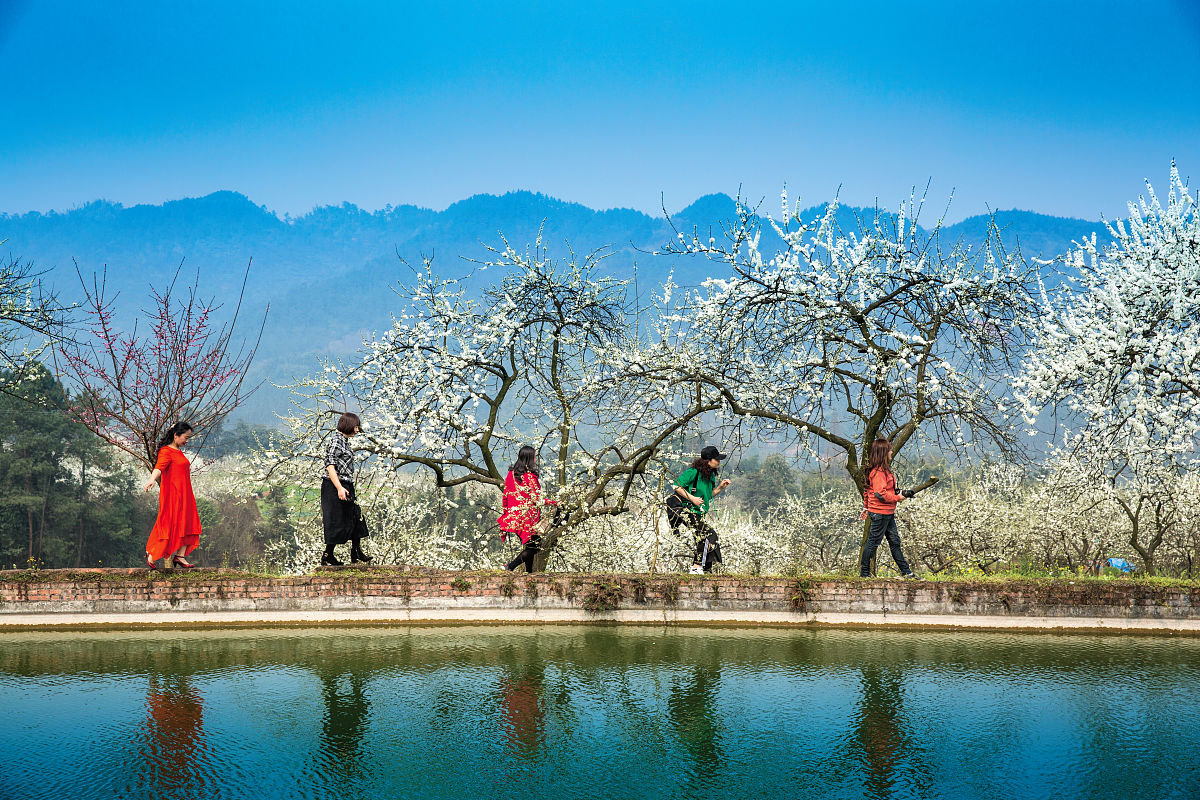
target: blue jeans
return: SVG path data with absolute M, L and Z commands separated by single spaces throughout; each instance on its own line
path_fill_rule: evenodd
M 893 514 L 869 513 L 871 525 L 867 541 L 862 553 L 860 568 L 860 577 L 870 577 L 870 564 L 883 538 L 887 539 L 891 553 L 897 567 L 903 576 L 911 573 L 911 568 L 902 554 L 897 526 Z

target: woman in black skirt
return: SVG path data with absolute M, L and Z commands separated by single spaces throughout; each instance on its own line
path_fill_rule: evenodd
M 361 430 L 361 421 L 357 415 L 349 412 L 342 414 L 326 450 L 321 488 L 321 505 L 326 547 L 320 564 L 337 566 L 343 563 L 336 558 L 333 551 L 334 546 L 351 541 L 351 563 L 373 561 L 361 550 L 361 538 L 367 530 L 361 521 L 361 510 L 356 502 L 354 484 L 354 457 L 348 440 Z

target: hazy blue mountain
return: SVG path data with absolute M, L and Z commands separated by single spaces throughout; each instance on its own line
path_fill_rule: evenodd
M 319 357 L 343 355 L 355 349 L 363 333 L 386 327 L 399 301 L 390 289 L 411 274 L 400 259 L 416 265 L 429 255 L 442 273 L 467 276 L 504 237 L 518 250 L 532 245 L 540 233 L 551 255 L 565 256 L 568 246 L 580 255 L 607 247 L 605 269 L 618 278 L 635 279 L 640 293 L 651 291 L 673 269 L 678 283 L 694 286 L 710 275 L 711 265 L 702 260 L 650 256 L 678 231 L 720 234 L 721 223 L 734 217 L 735 201 L 723 193 L 704 196 L 666 219 L 627 209 L 598 210 L 532 192 L 472 196 L 439 212 L 408 205 L 367 212 L 349 203 L 318 208 L 303 216 L 283 219 L 237 192 L 222 191 L 204 197 L 128 207 L 100 200 L 63 213 L 0 214 L 0 239 L 8 239 L 2 251 L 49 270 L 50 281 L 68 299 L 81 295 L 73 261 L 86 277 L 105 268 L 110 292 L 120 292 L 118 307 L 125 315 L 147 305 L 147 284 L 164 287 L 182 261 L 184 282 L 200 271 L 202 293 L 231 302 L 252 259 L 244 306 L 247 322 L 253 322 L 269 302 L 271 309 L 255 369 L 256 378 L 279 382 L 315 370 Z M 1066 251 L 1072 242 L 1104 229 L 1099 223 L 1054 217 L 1026 211 L 1001 211 L 995 215 L 1005 241 L 1027 255 L 1051 258 Z M 286 393 L 265 385 L 241 415 L 250 422 L 268 422 L 287 405 Z M 983 240 L 988 218 L 980 215 L 944 228 L 943 237 L 974 243 Z M 874 215 L 872 210 L 840 206 L 837 218 L 847 228 Z M 758 211 L 777 215 L 777 208 L 765 202 Z M 805 212 L 806 216 L 824 212 L 820 205 Z

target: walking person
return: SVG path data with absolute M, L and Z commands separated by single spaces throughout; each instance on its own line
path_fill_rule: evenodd
M 869 577 L 871 562 L 882 540 L 886 538 L 893 558 L 902 576 L 906 578 L 915 577 L 903 554 L 894 516 L 897 504 L 915 495 L 911 489 L 897 491 L 895 477 L 891 470 L 891 445 L 887 438 L 878 438 L 873 443 L 869 452 L 867 471 L 867 486 L 864 492 L 864 510 L 870 520 L 870 530 L 861 556 L 860 577 Z
M 374 560 L 364 553 L 360 541 L 368 533 L 356 500 L 354 481 L 355 472 L 353 451 L 350 446 L 350 438 L 361 432 L 361 420 L 356 414 L 347 412 L 342 414 L 326 448 L 321 488 L 321 510 L 326 547 L 321 559 L 322 566 L 340 566 L 344 564 L 333 555 L 335 546 L 351 541 L 351 563 L 369 563 Z
M 169 428 L 160 439 L 156 463 L 148 481 L 144 485 L 144 491 L 148 492 L 161 479 L 158 516 L 146 544 L 146 564 L 152 570 L 156 570 L 158 560 L 164 559 L 164 568 L 192 569 L 195 565 L 183 558 L 198 546 L 201 526 L 190 476 L 190 462 L 182 450 L 193 435 L 193 427 L 181 420 Z
M 720 464 L 727 456 L 720 453 L 717 447 L 709 445 L 703 448 L 699 455 L 683 473 L 674 481 L 672 495 L 666 500 L 668 520 L 673 533 L 677 533 L 681 524 L 691 528 L 696 538 L 695 551 L 690 571 L 694 573 L 711 572 L 714 564 L 722 562 L 717 532 L 704 521 L 714 497 L 730 485 L 731 481 L 727 479 L 716 482 Z
M 505 570 L 516 571 L 524 564 L 527 572 L 534 572 L 534 560 L 541 547 L 542 540 L 538 526 L 541 521 L 541 509 L 543 505 L 557 505 L 556 501 L 544 499 L 537 467 L 537 455 L 533 446 L 525 445 L 520 448 L 517 458 L 506 476 L 502 499 L 503 511 L 498 520 L 502 541 L 506 541 L 508 533 L 517 534 L 523 546 L 514 559 L 506 565 Z

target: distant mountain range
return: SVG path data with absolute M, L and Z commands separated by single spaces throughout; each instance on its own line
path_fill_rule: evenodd
M 49 271 L 48 280 L 69 300 L 81 295 L 73 263 L 87 276 L 106 268 L 110 289 L 120 292 L 119 308 L 127 315 L 146 304 L 148 283 L 162 287 L 182 261 L 186 278 L 200 270 L 202 294 L 228 299 L 235 297 L 248 263 L 252 262 L 244 306 L 250 323 L 269 302 L 270 313 L 253 376 L 269 381 L 239 414 L 249 422 L 270 422 L 287 406 L 287 393 L 270 385 L 316 370 L 319 357 L 343 355 L 356 349 L 363 333 L 387 327 L 398 300 L 389 289 L 410 274 L 400 259 L 416 264 L 427 254 L 445 274 L 467 274 L 473 266 L 464 259 L 486 259 L 488 245 L 500 246 L 502 234 L 518 250 L 533 243 L 540 230 L 551 255 L 562 256 L 568 247 L 581 254 L 606 246 L 612 251 L 604 266 L 616 277 L 636 277 L 640 287 L 654 287 L 673 269 L 679 284 L 699 284 L 711 269 L 704 261 L 671 259 L 647 255 L 676 235 L 667 219 L 628 209 L 597 210 L 532 192 L 472 196 L 439 212 L 408 205 L 367 212 L 349 203 L 319 208 L 299 218 L 282 218 L 237 192 L 222 191 L 203 197 L 130 207 L 99 200 L 64 213 L 0 214 L 0 240 L 7 240 L 2 252 Z M 1014 210 L 995 214 L 1007 245 L 1019 244 L 1023 255 L 1050 259 L 1067 251 L 1072 242 L 1105 230 L 1101 223 Z M 719 230 L 721 222 L 733 218 L 735 205 L 730 196 L 714 193 L 671 215 L 677 229 Z M 975 216 L 944 228 L 942 236 L 974 243 L 984 238 L 989 217 Z M 868 209 L 840 207 L 839 214 L 847 225 L 874 214 Z

